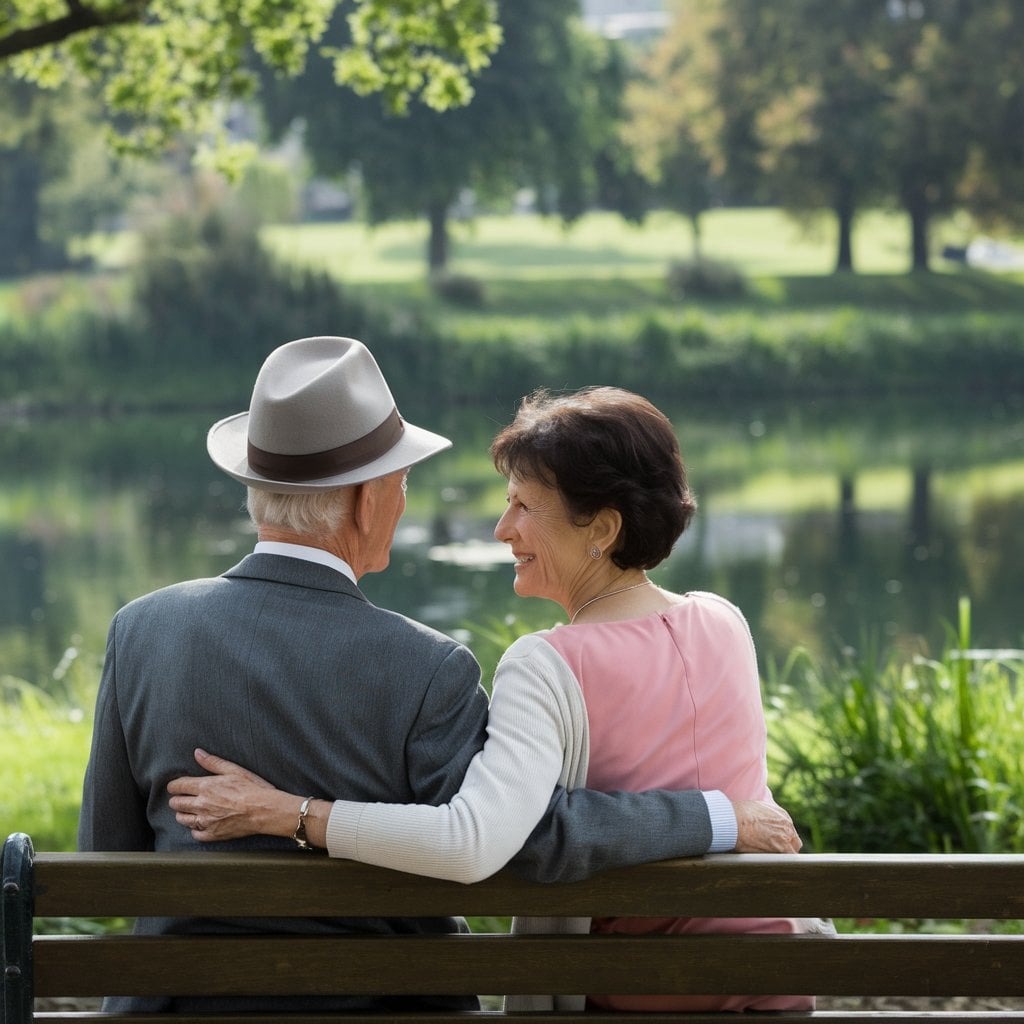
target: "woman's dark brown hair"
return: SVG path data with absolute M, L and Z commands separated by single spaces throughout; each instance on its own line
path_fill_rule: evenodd
M 622 530 L 611 560 L 620 568 L 653 568 L 666 558 L 696 512 L 696 502 L 688 486 L 678 442 L 669 420 L 644 397 L 615 387 L 594 387 L 559 396 L 542 389 L 523 399 L 514 421 L 496 435 L 489 454 L 501 475 L 535 480 L 558 489 L 576 525 L 586 525 L 604 508 L 615 508 L 622 516 Z

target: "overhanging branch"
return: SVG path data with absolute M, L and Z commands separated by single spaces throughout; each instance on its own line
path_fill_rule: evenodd
M 68 0 L 66 15 L 41 24 L 13 31 L 0 38 L 0 61 L 20 53 L 28 52 L 58 43 L 84 31 L 114 25 L 140 21 L 147 5 L 143 0 L 130 0 L 113 9 L 98 12 L 77 0 Z

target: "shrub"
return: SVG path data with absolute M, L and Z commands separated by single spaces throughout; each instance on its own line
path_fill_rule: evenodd
M 143 253 L 134 276 L 134 298 L 139 323 L 133 353 L 135 358 L 156 359 L 162 364 L 237 363 L 239 375 L 251 377 L 269 352 L 283 342 L 305 336 L 330 333 L 359 337 L 365 332 L 369 317 L 363 304 L 348 297 L 338 283 L 324 274 L 279 265 L 261 245 L 255 227 L 214 213 L 203 218 L 176 217 L 145 239 Z
M 768 685 L 769 732 L 775 796 L 789 811 L 814 850 L 848 852 L 1024 852 L 1024 776 L 1019 753 L 1024 746 L 1024 652 L 975 656 L 968 649 L 967 607 L 963 607 L 960 634 L 939 660 L 916 657 L 902 664 L 893 656 L 880 666 L 873 657 L 851 655 L 827 668 L 799 651 Z
M 667 273 L 667 284 L 671 295 L 677 299 L 696 297 L 709 299 L 732 298 L 743 295 L 746 290 L 746 280 L 739 270 L 728 264 L 701 259 L 693 261 L 676 261 L 670 264 Z
M 431 275 L 430 282 L 431 288 L 438 297 L 453 305 L 477 309 L 483 307 L 485 298 L 484 284 L 479 278 L 468 275 L 443 272 Z

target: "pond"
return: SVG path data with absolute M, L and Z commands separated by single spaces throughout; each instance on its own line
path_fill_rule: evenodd
M 782 662 L 796 646 L 826 655 L 844 647 L 937 652 L 956 617 L 959 597 L 972 600 L 974 647 L 1024 647 L 1021 605 L 1024 558 L 1024 402 L 933 404 L 896 401 L 842 406 L 823 400 L 797 405 L 754 403 L 666 409 L 676 426 L 701 508 L 695 522 L 654 578 L 673 590 L 712 589 L 738 603 L 750 621 L 763 667 Z M 159 585 L 225 570 L 249 550 L 255 538 L 242 510 L 244 490 L 213 467 L 205 453 L 205 429 L 229 409 L 196 413 L 16 422 L 0 425 L 0 677 L 23 679 L 58 694 L 70 660 L 100 663 L 108 620 L 120 604 Z M 490 534 L 503 505 L 504 485 L 486 459 L 487 443 L 510 410 L 473 409 L 406 411 L 411 419 L 456 438 L 456 448 L 413 470 L 407 515 L 399 526 L 389 571 L 363 579 L 369 598 L 467 640 L 513 616 L 533 628 L 562 620 L 561 610 L 551 602 L 515 598 L 509 554 Z

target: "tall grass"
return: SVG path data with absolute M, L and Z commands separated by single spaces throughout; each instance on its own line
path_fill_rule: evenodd
M 970 608 L 962 601 L 958 626 L 940 659 L 879 657 L 869 646 L 863 653 L 852 652 L 838 664 L 824 665 L 799 650 L 766 680 L 769 715 L 770 761 L 776 798 L 790 811 L 813 850 L 851 852 L 1024 852 L 1024 651 L 974 652 L 970 649 Z
M 84 701 L 57 699 L 26 683 L 4 676 L 0 681 L 0 733 L 4 738 L 4 752 L 0 768 L 0 839 L 15 831 L 28 832 L 37 850 L 71 850 L 75 847 L 84 771 L 88 757 L 92 731 L 91 712 L 83 710 Z

